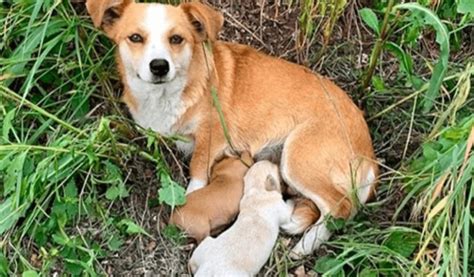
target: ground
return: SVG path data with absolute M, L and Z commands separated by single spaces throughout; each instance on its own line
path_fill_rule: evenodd
M 92 26 L 82 0 L 68 2 L 48 1 L 17 3 L 0 11 L 5 28 L 0 33 L 6 42 L 0 41 L 0 126 L 0 185 L 0 218 L 8 216 L 4 205 L 15 194 L 34 195 L 33 200 L 25 201 L 27 208 L 13 225 L 0 221 L 0 276 L 33 270 L 48 275 L 60 273 L 107 274 L 115 276 L 179 276 L 188 274 L 187 262 L 195 245 L 185 241 L 166 226 L 172 207 L 158 202 L 159 189 L 164 187 L 166 176 L 184 186 L 188 181 L 188 162 L 173 146 L 173 142 L 134 126 L 125 105 L 119 101 L 122 89 L 113 60 L 113 45 Z M 379 35 L 359 15 L 366 6 L 376 10 L 381 27 L 387 1 L 328 1 L 318 5 L 344 3 L 344 7 L 335 16 L 321 16 L 322 6 L 311 6 L 314 1 L 232 1 L 210 0 L 210 4 L 224 13 L 225 23 L 220 36 L 222 40 L 250 45 L 265 53 L 304 65 L 328 77 L 345 90 L 365 114 L 381 169 L 377 197 L 347 223 L 334 222 L 335 234 L 327 245 L 301 261 L 292 261 L 287 254 L 299 237 L 281 236 L 271 257 L 258 276 L 317 275 L 316 271 L 341 276 L 341 272 L 329 271 L 338 266 L 351 276 L 394 276 L 436 273 L 447 266 L 447 274 L 474 272 L 471 266 L 461 266 L 461 261 L 473 261 L 472 248 L 457 241 L 448 247 L 443 241 L 453 241 L 463 234 L 469 240 L 469 223 L 473 202 L 472 185 L 457 186 L 453 176 L 460 176 L 472 169 L 468 137 L 474 110 L 474 102 L 470 85 L 474 52 L 474 32 L 472 17 L 448 14 L 449 0 L 424 4 L 435 11 L 451 29 L 449 61 L 440 94 L 430 112 L 421 112 L 423 87 L 417 87 L 400 64 L 401 57 L 409 56 L 412 75 L 428 84 L 437 60 L 442 56 L 433 27 L 418 31 L 415 42 L 410 42 L 407 33 L 415 19 L 395 12 L 390 17 L 394 22 L 386 40 L 398 43 L 402 51 L 382 51 L 368 87 L 362 86 Z M 432 156 L 435 164 L 451 152 L 444 152 L 445 139 L 463 139 L 450 149 L 459 147 L 456 163 L 445 172 L 434 167 L 426 171 L 417 171 L 420 159 Z M 40 170 L 43 162 L 60 165 L 53 170 L 60 176 L 63 163 L 68 167 L 65 175 L 35 182 L 34 168 Z M 19 172 L 14 170 L 15 160 L 9 154 L 20 157 L 23 152 L 27 157 Z M 428 221 L 446 218 L 442 232 Z M 313 25 L 305 28 L 305 14 L 309 14 Z M 42 25 L 47 38 L 40 43 L 36 35 L 42 33 Z M 335 18 L 332 30 L 328 29 L 328 18 Z M 444 232 L 462 224 L 467 228 Z M 459 205 L 449 205 L 448 195 Z M 27 53 L 30 46 L 36 50 L 22 55 L 21 48 Z M 124 222 L 132 222 L 143 229 L 137 228 Z M 458 199 L 452 196 L 461 189 Z

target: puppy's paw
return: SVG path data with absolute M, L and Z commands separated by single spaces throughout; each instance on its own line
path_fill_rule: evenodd
M 330 238 L 331 232 L 327 228 L 324 222 L 319 222 L 311 227 L 303 236 L 300 240 L 291 251 L 290 256 L 291 258 L 296 259 L 303 256 L 311 254 L 314 250 L 319 249 L 320 246 Z
M 290 251 L 289 256 L 293 261 L 297 261 L 302 259 L 306 254 L 304 250 L 300 247 L 299 243 Z
M 295 207 L 296 203 L 293 199 L 288 199 L 287 201 L 286 199 L 286 204 L 291 211 L 293 211 Z
M 289 221 L 281 225 L 281 228 L 285 233 L 294 235 L 303 233 L 304 231 L 306 226 L 303 224 L 302 224 L 300 219 L 299 218 L 291 217 Z
M 203 188 L 206 184 L 204 181 L 195 179 L 192 179 L 188 185 L 186 192 L 186 196 L 187 195 L 199 189 Z

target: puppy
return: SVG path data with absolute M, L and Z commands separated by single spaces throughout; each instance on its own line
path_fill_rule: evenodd
M 361 112 L 344 91 L 330 80 L 312 72 L 306 68 L 262 53 L 248 46 L 218 40 L 218 34 L 223 25 L 224 19 L 221 13 L 206 5 L 197 2 L 183 3 L 178 6 L 150 3 L 136 3 L 132 0 L 88 0 L 86 4 L 95 26 L 100 27 L 117 45 L 117 64 L 124 87 L 123 99 L 136 122 L 144 128 L 150 128 L 163 135 L 178 135 L 187 137 L 189 141 L 176 143 L 179 149 L 192 155 L 190 163 L 191 180 L 188 186 L 189 193 L 208 184 L 212 165 L 229 147 L 229 137 L 237 151 L 248 149 L 254 157 L 277 149 L 281 152 L 280 173 L 285 182 L 304 197 L 314 202 L 321 213 L 318 222 L 307 231 L 293 251 L 298 254 L 309 254 L 331 235 L 323 220 L 328 214 L 338 218 L 350 218 L 355 212 L 359 202 L 364 204 L 375 192 L 378 169 L 368 128 Z M 212 91 L 217 93 L 222 113 L 218 113 L 213 103 Z M 228 128 L 225 134 L 221 123 L 222 114 Z M 302 224 L 289 231 L 304 230 Z
M 186 232 L 189 237 L 193 238 L 199 243 L 210 234 L 214 235 L 220 231 L 232 221 L 237 215 L 239 211 L 239 204 L 243 194 L 243 178 L 248 169 L 253 163 L 252 158 L 248 152 L 243 152 L 241 159 L 234 157 L 227 157 L 213 166 L 209 185 L 201 189 L 195 191 L 187 195 L 185 205 L 176 209 L 173 213 L 170 219 L 170 224 L 174 224 Z
M 244 180 L 244 195 L 240 203 L 240 213 L 235 223 L 226 231 L 216 238 L 208 237 L 196 248 L 189 262 L 189 269 L 197 276 L 251 276 L 256 275 L 268 259 L 278 236 L 280 226 L 289 222 L 293 210 L 293 206 L 284 202 L 281 194 L 278 167 L 267 161 L 260 161 L 253 165 L 246 174 Z

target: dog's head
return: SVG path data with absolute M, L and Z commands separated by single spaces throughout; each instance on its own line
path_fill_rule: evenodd
M 151 84 L 161 84 L 169 82 L 180 75 L 186 75 L 196 45 L 208 40 L 215 41 L 223 23 L 223 17 L 220 13 L 205 5 L 198 3 L 185 3 L 176 7 L 168 5 L 136 3 L 132 0 L 88 0 L 86 6 L 95 26 L 102 28 L 107 35 L 118 45 L 120 58 L 127 75 Z
M 279 172 L 278 166 L 268 161 L 264 160 L 256 163 L 249 169 L 244 178 L 245 192 L 246 194 L 252 190 L 259 190 L 274 191 L 281 192 L 281 188 Z

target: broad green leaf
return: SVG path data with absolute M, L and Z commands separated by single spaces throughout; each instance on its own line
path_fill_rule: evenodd
M 380 35 L 380 27 L 379 22 L 376 15 L 371 8 L 364 8 L 359 11 L 359 14 L 366 25 L 367 25 L 378 35 Z
M 432 143 L 427 143 L 422 145 L 423 152 L 423 156 L 426 160 L 431 161 L 433 161 L 437 159 L 438 157 L 438 151 L 433 147 L 436 146 Z
M 103 181 L 106 182 L 106 183 L 118 185 L 123 183 L 122 181 L 122 177 L 120 168 L 111 162 L 107 160 L 105 163 L 106 168 L 106 172 L 105 176 L 106 180 Z
M 179 230 L 177 226 L 173 225 L 167 225 L 162 231 L 164 237 L 170 240 L 176 244 L 178 245 L 182 245 L 185 243 L 186 239 L 185 235 Z
M 165 203 L 168 205 L 173 207 L 185 204 L 186 200 L 185 195 L 185 189 L 179 185 L 174 182 L 166 186 L 160 188 L 158 192 L 159 196 L 159 200 L 160 204 Z
M 6 114 L 3 120 L 2 133 L 4 141 L 9 141 L 9 134 L 12 129 L 13 129 L 12 122 L 12 121 L 15 116 L 15 109 L 12 109 Z
M 11 163 L 11 157 L 15 155 L 13 154 L 17 154 L 13 151 L 11 151 L 5 156 L 0 159 L 0 171 L 2 171 L 8 168 L 8 167 Z
M 74 276 L 80 276 L 82 272 L 83 274 L 84 269 L 80 262 L 75 260 L 70 260 L 65 263 L 65 266 L 68 272 Z
M 113 186 L 107 189 L 106 196 L 107 199 L 112 201 L 123 198 L 128 197 L 129 194 L 127 190 L 123 184 L 121 184 L 117 186 Z
M 436 41 L 440 46 L 440 56 L 439 60 L 435 66 L 430 80 L 428 90 L 425 95 L 423 102 L 423 112 L 427 113 L 430 111 L 434 103 L 435 98 L 439 95 L 440 88 L 447 69 L 450 49 L 449 38 L 449 33 L 447 27 L 445 26 L 434 12 L 416 3 L 404 3 L 395 6 L 394 9 L 405 9 L 419 13 L 423 16 L 424 24 L 431 26 L 436 30 Z
M 20 217 L 21 215 L 19 210 L 14 207 L 13 197 L 9 197 L 1 203 L 0 204 L 0 235 L 1 235 L 6 231 L 13 227 L 14 225 Z
M 21 184 L 23 179 L 23 169 L 26 157 L 27 152 L 25 151 L 23 152 L 22 152 L 14 158 L 7 169 L 4 187 L 4 197 L 13 191 L 14 191 L 21 188 Z
M 35 271 L 31 270 L 30 270 L 28 271 L 26 271 L 22 273 L 22 277 L 36 277 L 40 275 Z
M 107 244 L 108 248 L 112 251 L 118 251 L 123 244 L 123 240 L 122 240 L 116 235 L 112 235 L 112 236 L 108 242 Z
M 378 91 L 384 91 L 385 89 L 385 87 L 383 79 L 378 76 L 375 76 L 375 74 L 372 78 L 372 84 L 375 90 Z
M 474 14 L 474 1 L 472 0 L 459 0 L 457 7 L 457 11 L 462 14 L 466 14 L 469 13 Z
M 125 232 L 128 234 L 144 234 L 148 236 L 150 236 L 144 229 L 129 219 L 122 219 L 118 224 L 118 226 L 122 226 L 126 227 L 126 228 Z
M 340 218 L 335 218 L 331 216 L 328 216 L 326 219 L 326 225 L 329 231 L 335 231 L 342 230 L 344 227 L 346 222 L 344 219 Z
M 323 274 L 328 272 L 331 271 L 331 276 L 339 276 L 343 275 L 342 268 L 344 261 L 338 259 L 328 255 L 322 257 L 317 260 L 314 269 L 317 273 Z M 339 267 L 339 268 L 334 270 L 335 267 Z
M 52 237 L 53 241 L 60 245 L 64 245 L 63 246 L 68 244 L 69 240 L 69 239 L 61 234 L 53 234 Z
M 66 198 L 77 198 L 78 194 L 78 191 L 76 186 L 73 180 L 70 180 L 66 186 L 65 186 L 64 190 L 64 194 Z
M 394 251 L 398 253 L 403 257 L 408 258 L 414 251 L 418 245 L 420 239 L 420 235 L 416 232 L 405 230 L 394 230 L 384 242 L 383 245 Z

